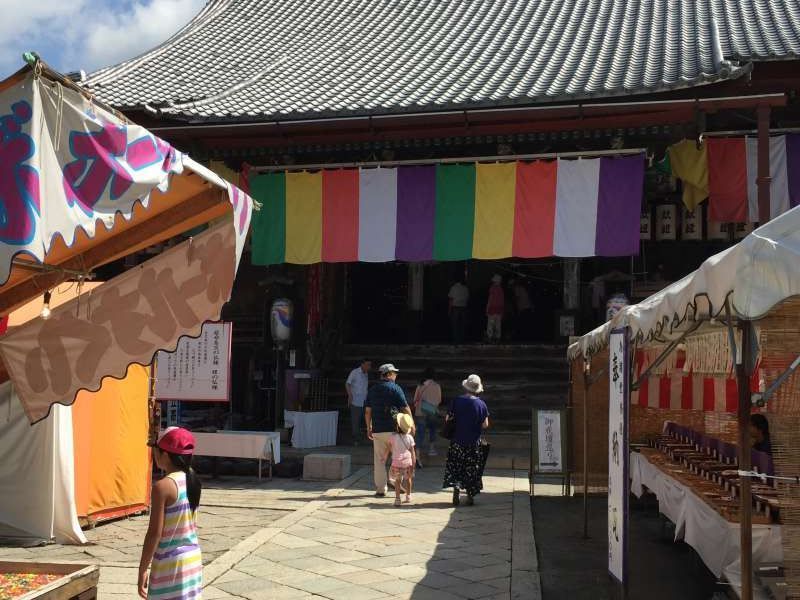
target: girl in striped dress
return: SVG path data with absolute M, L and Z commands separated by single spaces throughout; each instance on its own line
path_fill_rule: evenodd
M 155 445 L 154 458 L 158 466 L 168 475 L 154 485 L 152 497 L 149 527 L 145 538 L 139 567 L 138 592 L 142 598 L 156 600 L 167 600 L 202 599 L 202 560 L 196 529 L 195 512 L 200 500 L 201 486 L 199 478 L 191 467 L 191 461 L 194 448 L 194 438 L 190 432 L 182 428 L 169 427 L 159 438 Z

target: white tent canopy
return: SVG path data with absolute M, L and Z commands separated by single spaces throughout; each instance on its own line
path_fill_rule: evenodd
M 631 339 L 640 342 L 656 340 L 666 341 L 677 338 L 699 320 L 716 317 L 725 311 L 726 299 L 733 317 L 749 320 L 758 319 L 783 300 L 800 293 L 800 207 L 796 207 L 754 231 L 738 244 L 707 259 L 697 270 L 639 303 L 624 308 L 610 321 L 586 334 L 568 347 L 569 360 L 581 357 L 587 358 L 601 351 L 607 346 L 611 330 L 629 326 Z

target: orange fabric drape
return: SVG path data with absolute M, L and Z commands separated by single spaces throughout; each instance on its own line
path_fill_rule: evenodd
M 84 391 L 79 393 L 73 406 L 73 429 L 75 461 L 76 502 L 79 517 L 99 518 L 126 513 L 123 509 L 148 506 L 149 502 L 150 452 L 147 446 L 149 421 L 148 415 L 149 369 L 135 364 L 130 366 L 127 376 L 124 380 L 106 379 L 98 392 L 92 393 Z

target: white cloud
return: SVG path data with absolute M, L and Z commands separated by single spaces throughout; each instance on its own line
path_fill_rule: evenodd
M 88 70 L 116 63 L 131 58 L 163 42 L 187 23 L 205 5 L 205 0 L 153 0 L 149 2 L 136 2 L 130 11 L 110 15 L 88 31 L 85 46 Z
M 0 0 L 0 13 L 14 16 L 8 19 L 0 19 L 0 78 L 23 65 L 19 56 L 26 50 L 37 50 L 48 63 L 61 70 L 74 70 L 83 69 L 87 72 L 131 58 L 163 42 L 187 23 L 202 9 L 207 0 Z
M 65 25 L 69 25 L 73 17 L 81 12 L 86 4 L 86 0 L 0 0 L 0 12 L 5 15 L 14 16 L 10 18 L 0 19 L 0 39 L 5 40 L 12 38 L 24 37 L 41 32 L 49 25 L 57 25 L 59 21 L 66 19 Z M 55 30 L 52 35 L 57 35 Z

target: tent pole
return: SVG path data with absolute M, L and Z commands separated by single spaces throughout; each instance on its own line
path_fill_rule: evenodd
M 589 439 L 588 428 L 588 406 L 589 396 L 588 392 L 590 384 L 590 363 L 584 358 L 583 380 L 584 384 L 583 395 L 583 539 L 588 539 L 588 487 L 589 483 L 588 464 L 589 455 L 588 448 Z
M 738 459 L 740 471 L 751 471 L 750 417 L 751 408 L 750 379 L 753 363 L 752 358 L 753 346 L 752 341 L 753 329 L 750 321 L 740 321 L 739 327 L 742 335 L 740 356 L 741 360 L 737 367 L 737 378 L 739 402 L 738 409 L 738 435 L 739 455 Z M 752 505 L 751 482 L 750 478 L 743 476 L 740 480 L 740 514 L 741 580 L 742 586 L 740 600 L 753 600 L 752 536 Z

